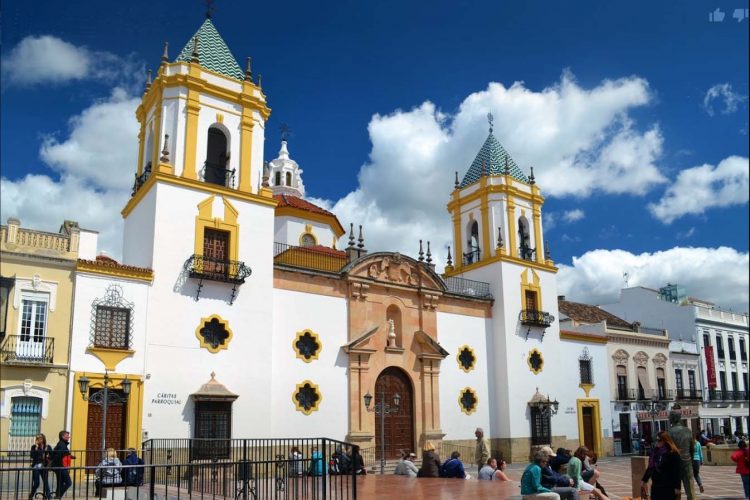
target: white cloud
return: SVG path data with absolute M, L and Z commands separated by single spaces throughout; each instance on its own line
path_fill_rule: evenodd
M 681 217 L 688 214 L 700 215 L 710 208 L 737 205 L 748 203 L 748 197 L 750 170 L 750 164 L 747 157 L 731 156 L 721 161 L 717 166 L 706 164 L 682 170 L 675 181 L 667 190 L 658 203 L 649 204 L 648 208 L 653 215 L 668 224 Z
M 727 247 L 711 248 L 694 248 L 676 247 L 668 250 L 651 253 L 634 254 L 623 250 L 592 250 L 573 260 L 573 266 L 559 265 L 558 280 L 558 291 L 571 300 L 594 304 L 614 303 L 618 300 L 620 289 L 624 287 L 623 273 L 627 272 L 629 276 L 628 286 L 642 286 L 657 288 L 669 283 L 678 283 L 686 288 L 689 294 L 741 312 L 748 311 L 749 267 L 749 255 Z M 717 286 L 717 280 L 722 284 Z
M 573 209 L 561 213 L 559 212 L 545 212 L 542 214 L 543 222 L 543 227 L 545 231 L 550 231 L 557 226 L 559 221 L 569 224 L 585 218 L 585 212 L 580 209 Z
M 144 80 L 144 66 L 132 57 L 124 58 L 102 51 L 92 51 L 83 46 L 76 46 L 54 36 L 26 36 L 3 58 L 2 71 L 4 81 L 11 85 L 22 86 L 49 83 L 62 83 L 89 79 L 125 85 L 131 88 L 136 85 L 141 85 Z
M 575 222 L 581 220 L 585 217 L 584 211 L 580 209 L 576 209 L 567 211 L 562 214 L 562 219 L 566 222 L 570 223 Z
M 655 164 L 660 157 L 663 139 L 657 125 L 640 132 L 628 115 L 633 109 L 650 104 L 651 95 L 647 81 L 637 77 L 607 80 L 590 89 L 579 86 L 570 72 L 564 72 L 559 82 L 539 91 L 528 89 L 519 81 L 509 87 L 491 82 L 487 88 L 467 96 L 454 114 L 444 113 L 429 101 L 409 110 L 397 110 L 390 114 L 373 116 L 368 127 L 372 148 L 368 162 L 360 169 L 358 188 L 330 204 L 345 225 L 351 222 L 364 224 L 366 244 L 370 250 L 395 250 L 414 255 L 418 248 L 418 239 L 430 240 L 444 261 L 446 247 L 452 238 L 450 218 L 446 208 L 456 170 L 462 177 L 487 136 L 486 114 L 491 111 L 495 117 L 494 134 L 526 172 L 533 164 L 538 184 L 545 196 L 587 196 L 595 192 L 641 194 L 666 181 Z M 545 229 L 556 222 L 546 216 Z
M 730 83 L 724 83 L 722 84 L 717 84 L 708 89 L 704 97 L 703 105 L 704 109 L 710 116 L 714 116 L 717 111 L 714 109 L 715 101 L 724 106 L 718 111 L 722 114 L 730 114 L 736 112 L 740 104 L 746 100 L 747 96 L 734 92 Z

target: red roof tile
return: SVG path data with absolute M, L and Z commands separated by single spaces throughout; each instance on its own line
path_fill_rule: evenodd
M 335 217 L 334 214 L 316 205 L 301 198 L 285 194 L 278 195 L 274 195 L 274 199 L 278 201 L 277 207 L 292 207 L 311 212 Z
M 574 320 L 583 323 L 594 324 L 606 320 L 608 326 L 620 327 L 625 328 L 632 329 L 634 325 L 596 306 L 562 300 L 558 300 L 558 305 L 559 311 Z
M 78 262 L 85 264 L 93 265 L 104 268 L 110 268 L 147 273 L 151 273 L 152 269 L 120 264 L 114 259 L 110 257 L 102 255 L 98 255 L 95 260 L 78 259 Z

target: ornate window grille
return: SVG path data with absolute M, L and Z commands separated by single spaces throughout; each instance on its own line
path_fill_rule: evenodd
M 468 372 L 475 368 L 476 360 L 476 356 L 474 352 L 470 347 L 465 345 L 460 350 L 457 356 L 457 359 L 459 364 L 459 368 L 465 372 Z
M 459 404 L 462 412 L 469 415 L 476 411 L 478 404 L 478 398 L 475 391 L 467 386 L 461 392 L 459 398 Z
M 308 380 L 306 380 L 301 383 L 296 385 L 296 389 L 292 397 L 292 399 L 298 411 L 300 411 L 309 416 L 314 411 L 318 410 L 319 405 L 322 399 L 318 386 Z
M 532 429 L 532 445 L 543 445 L 551 443 L 551 415 L 540 408 L 536 407 L 530 407 Z
M 104 297 L 95 300 L 92 305 L 92 314 L 90 338 L 90 346 L 117 349 L 130 349 L 132 343 L 134 304 L 124 299 L 121 286 L 113 283 L 107 288 Z
M 588 350 L 585 346 L 582 353 L 579 359 L 580 384 L 593 384 L 592 358 L 589 354 Z
M 297 333 L 293 346 L 294 350 L 296 351 L 297 357 L 308 363 L 318 358 L 321 348 L 321 343 L 317 334 L 309 330 L 304 330 Z
M 540 373 L 543 369 L 544 364 L 544 360 L 540 351 L 536 349 L 532 349 L 529 353 L 527 359 L 527 363 L 531 371 L 535 374 Z

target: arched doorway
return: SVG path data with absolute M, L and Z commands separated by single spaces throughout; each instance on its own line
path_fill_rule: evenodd
M 400 399 L 399 411 L 385 416 L 384 421 L 383 435 L 385 442 L 385 451 L 386 459 L 399 458 L 401 450 L 414 451 L 414 425 L 413 412 L 414 402 L 412 385 L 410 380 L 404 371 L 395 367 L 388 367 L 378 377 L 375 387 L 375 404 L 380 403 L 384 393 L 385 401 L 392 406 L 394 394 L 399 393 Z M 380 460 L 381 450 L 381 417 L 376 415 L 375 430 L 376 458 Z

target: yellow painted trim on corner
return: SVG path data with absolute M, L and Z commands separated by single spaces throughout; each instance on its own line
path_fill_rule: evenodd
M 537 205 L 533 205 L 532 214 L 534 235 L 535 241 L 535 259 L 538 264 L 543 265 L 544 263 L 544 249 L 542 240 L 541 235 L 542 235 L 541 228 L 541 213 L 539 208 Z
M 126 408 L 127 414 L 125 418 L 125 447 L 131 447 L 139 449 L 141 445 L 141 432 L 143 425 L 143 382 L 139 375 L 110 373 L 108 375 L 115 388 L 121 388 L 123 380 L 127 377 L 131 382 L 131 387 Z M 74 375 L 72 401 L 72 426 L 71 431 L 72 449 L 85 449 L 87 441 L 88 409 L 88 402 L 84 400 L 80 392 L 78 382 L 79 378 L 84 375 L 90 379 L 90 388 L 103 387 L 104 373 L 79 372 Z M 73 462 L 78 466 L 86 465 L 80 462 L 85 457 L 78 457 L 79 462 Z
M 122 218 L 126 218 L 135 208 L 157 181 L 177 186 L 193 189 L 211 194 L 219 195 L 247 202 L 274 207 L 279 203 L 270 196 L 264 196 L 262 192 L 258 195 L 249 193 L 245 193 L 218 185 L 181 177 L 157 171 L 152 173 L 146 182 L 127 203 L 121 212 Z
M 476 353 L 471 347 L 467 345 L 463 345 L 457 350 L 456 358 L 459 368 L 466 373 L 468 373 L 476 367 L 477 359 Z M 474 361 L 469 368 L 465 368 L 463 364 L 461 363 L 460 358 L 461 353 L 467 348 L 472 355 Z
M 115 371 L 118 364 L 127 357 L 131 357 L 136 351 L 129 349 L 117 349 L 97 347 L 87 347 L 86 352 L 95 356 L 103 363 L 107 371 Z
M 506 207 L 508 230 L 508 256 L 519 258 L 516 240 L 516 227 L 515 210 L 516 206 L 514 201 L 508 197 L 506 200 Z
M 138 137 L 139 143 L 138 155 L 137 166 L 137 175 L 141 175 L 143 171 L 143 158 L 145 146 L 145 122 L 141 120 L 140 125 Z
M 251 109 L 243 105 L 241 122 L 240 145 L 239 189 L 241 191 L 249 193 L 252 192 L 252 149 L 254 121 L 253 121 Z
M 227 321 L 216 314 L 214 314 L 207 317 L 201 318 L 199 325 L 196 327 L 195 334 L 200 343 L 200 347 L 206 349 L 210 352 L 215 354 L 223 350 L 228 349 L 229 344 L 233 338 L 233 333 Z M 224 343 L 215 348 L 213 348 L 210 344 L 206 343 L 204 338 L 201 336 L 200 331 L 205 325 L 207 323 L 214 319 L 216 319 L 219 323 L 223 325 L 229 336 L 226 338 Z
M 602 440 L 600 403 L 598 398 L 584 398 L 576 400 L 577 406 L 579 439 L 580 445 L 583 446 L 583 426 L 582 409 L 585 407 L 591 407 L 594 409 L 592 417 L 593 423 L 594 442 L 595 442 L 594 448 L 595 453 L 600 457 L 602 452 L 601 447 Z
M 533 348 L 527 356 L 527 364 L 530 370 L 536 375 L 537 375 L 543 371 L 545 362 L 542 353 L 537 348 Z M 534 353 L 538 353 L 542 363 L 539 369 L 535 369 L 531 363 L 531 358 Z
M 197 179 L 197 164 L 196 166 L 197 150 L 198 121 L 200 109 L 200 100 L 198 91 L 192 88 L 188 88 L 186 111 L 185 144 L 184 146 L 182 178 L 191 179 Z
M 560 331 L 560 339 L 568 340 L 581 341 L 597 344 L 607 344 L 608 340 L 607 337 L 598 338 L 588 335 L 584 334 L 580 334 L 576 332 L 566 331 Z
M 459 391 L 458 402 L 459 407 L 463 414 L 470 415 L 476 411 L 478 407 L 479 403 L 479 399 L 477 395 L 475 390 L 469 387 L 466 387 Z M 467 390 L 473 395 L 475 402 L 473 408 L 467 410 L 464 406 L 461 401 L 463 395 Z
M 222 197 L 224 208 L 224 218 L 214 217 L 212 212 L 215 195 L 211 195 L 197 205 L 198 213 L 196 217 L 195 226 L 194 254 L 199 255 L 203 255 L 204 236 L 206 228 L 222 230 L 229 233 L 229 239 L 228 250 L 229 260 L 238 261 L 239 251 L 238 245 L 239 239 L 239 225 L 237 222 L 238 212 L 234 206 L 224 197 Z
M 458 205 L 453 210 L 453 220 L 454 242 L 454 257 L 453 261 L 456 265 L 449 270 L 453 271 L 456 269 L 461 269 L 463 262 L 463 256 L 462 252 L 463 248 L 462 241 L 463 237 L 461 225 L 461 217 Z M 445 272 L 448 272 L 447 267 Z
M 292 346 L 295 352 L 298 359 L 300 359 L 306 363 L 310 363 L 314 360 L 317 360 L 323 348 L 323 345 L 318 334 L 309 329 L 308 329 L 297 332 L 297 333 L 292 343 Z M 315 354 L 308 359 L 301 353 L 297 346 L 297 343 L 305 334 L 309 334 L 314 340 L 318 345 L 319 347 Z
M 105 276 L 111 276 L 145 282 L 149 284 L 153 282 L 154 272 L 151 270 L 124 269 L 120 267 L 113 267 L 94 264 L 87 262 L 78 261 L 76 265 L 76 272 L 83 272 Z
M 311 221 L 319 222 L 328 225 L 339 239 L 345 232 L 343 228 L 335 215 L 329 215 L 311 212 L 294 207 L 289 206 L 277 207 L 275 214 L 277 217 L 284 216 L 296 217 Z
M 520 286 L 521 288 L 521 310 L 526 310 L 525 292 L 529 291 L 536 294 L 537 311 L 544 311 L 542 301 L 542 292 L 540 284 L 540 279 L 537 273 L 532 269 L 525 269 L 521 274 Z M 532 274 L 532 281 L 530 282 L 528 278 L 528 273 L 530 270 Z
M 156 89 L 156 105 L 153 116 L 153 149 L 151 153 L 151 162 L 153 166 L 159 165 L 159 159 L 161 155 L 163 137 L 162 136 L 162 114 L 163 102 L 162 98 L 163 94 L 163 88 Z
M 295 389 L 292 394 L 292 401 L 295 406 L 296 410 L 301 412 L 308 416 L 314 411 L 318 410 L 323 398 L 318 385 L 313 383 L 309 380 L 305 380 L 300 383 L 296 385 Z M 318 396 L 319 396 L 314 405 L 308 410 L 301 406 L 296 398 L 296 394 L 303 388 L 307 385 L 312 389 L 313 389 Z
M 482 244 L 484 248 L 482 250 L 480 261 L 484 259 L 489 258 L 493 255 L 492 251 L 494 247 L 491 243 L 492 239 L 489 221 L 489 204 L 486 190 L 483 190 L 480 203 L 480 212 L 482 228 Z

